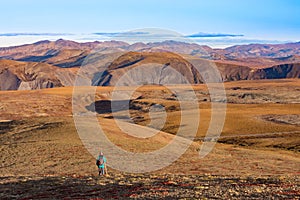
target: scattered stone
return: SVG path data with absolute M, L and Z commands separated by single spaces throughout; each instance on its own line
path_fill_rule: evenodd
M 113 174 L 109 177 L 90 176 L 74 177 L 71 173 L 70 176 L 54 176 L 50 177 L 46 175 L 42 177 L 21 177 L 10 180 L 6 180 L 0 179 L 0 199 L 10 199 L 14 198 L 23 199 L 39 199 L 43 198 L 62 199 L 66 198 L 75 199 L 127 199 L 131 198 L 138 199 L 249 199 L 253 198 L 258 199 L 300 199 L 300 190 L 299 177 L 287 177 L 283 176 L 273 177 L 245 177 L 247 178 L 209 175 L 186 175 L 164 174 L 155 175 L 145 174 L 140 175 L 128 174 Z

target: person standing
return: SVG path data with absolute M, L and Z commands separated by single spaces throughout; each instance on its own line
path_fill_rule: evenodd
M 106 161 L 106 157 L 104 156 L 102 151 L 101 151 L 98 156 L 96 160 L 96 165 L 98 166 L 99 176 L 102 175 L 106 175 L 107 173 Z

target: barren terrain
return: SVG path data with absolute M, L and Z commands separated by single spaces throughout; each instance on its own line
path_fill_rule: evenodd
M 299 123 L 300 105 L 299 99 L 300 83 L 299 79 L 285 79 L 272 81 L 243 81 L 226 83 L 227 105 L 225 125 L 221 135 L 212 152 L 202 159 L 199 158 L 199 152 L 210 121 L 211 113 L 211 104 L 207 89 L 204 85 L 192 86 L 199 100 L 200 116 L 200 123 L 195 140 L 182 157 L 168 167 L 150 173 L 138 174 L 125 173 L 109 168 L 109 177 L 98 177 L 93 156 L 84 147 L 77 133 L 72 116 L 72 87 L 56 88 L 31 91 L 0 91 L 0 146 L 1 150 L 0 183 L 0 199 L 70 198 L 167 198 L 171 199 L 178 198 L 255 198 L 259 199 L 264 198 L 276 199 L 283 198 L 296 199 L 300 197 L 299 173 L 300 129 Z M 156 128 L 150 122 L 148 111 L 152 105 L 162 105 L 167 112 L 167 120 L 161 131 L 156 135 L 147 139 L 137 139 L 121 131 L 114 122 L 114 118 L 121 119 L 124 114 L 122 109 L 113 114 L 109 108 L 103 108 L 103 102 L 109 102 L 113 87 L 98 87 L 95 97 L 97 117 L 107 137 L 116 145 L 128 151 L 137 152 L 146 152 L 158 149 L 169 143 L 180 126 L 181 111 L 176 96 L 168 89 L 162 86 L 143 86 L 137 90 L 133 98 L 130 102 L 130 116 L 133 121 L 141 130 L 148 125 L 152 129 Z M 184 91 L 187 86 L 171 86 Z M 192 119 L 194 111 L 186 108 Z

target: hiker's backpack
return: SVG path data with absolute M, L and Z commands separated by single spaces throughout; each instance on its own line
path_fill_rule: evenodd
M 96 165 L 99 166 L 104 164 L 104 160 L 103 156 L 100 156 L 99 159 L 96 160 Z

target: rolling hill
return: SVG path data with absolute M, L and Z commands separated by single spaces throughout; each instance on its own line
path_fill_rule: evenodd
M 173 41 L 168 41 L 152 43 L 138 43 L 130 44 L 118 41 L 95 42 L 81 43 L 61 39 L 56 41 L 42 41 L 32 44 L 13 47 L 0 48 L 0 90 L 13 90 L 36 89 L 67 86 L 73 85 L 78 69 L 91 54 L 95 49 L 100 52 L 111 51 L 125 52 L 124 54 L 108 64 L 108 68 L 104 72 L 100 70 L 95 72 L 92 83 L 94 85 L 114 85 L 117 83 L 123 85 L 129 85 L 133 83 L 146 84 L 182 84 L 186 83 L 197 84 L 203 82 L 201 75 L 192 64 L 183 57 L 190 56 L 206 62 L 211 62 L 215 63 L 219 70 L 224 81 L 252 80 L 265 79 L 294 78 L 300 78 L 300 43 L 280 44 L 276 45 L 258 44 L 235 46 L 224 49 L 213 49 L 207 46 Z M 120 83 L 118 81 L 126 72 L 128 80 L 122 79 Z

